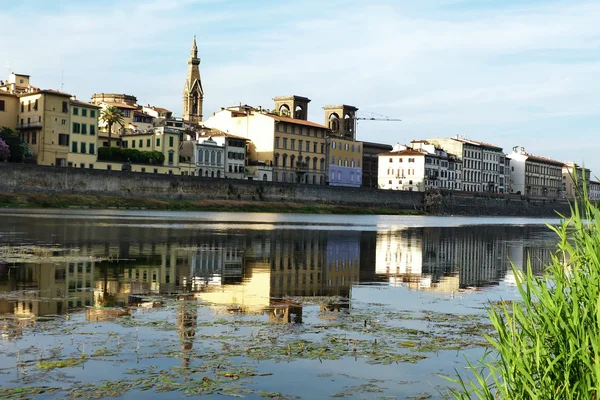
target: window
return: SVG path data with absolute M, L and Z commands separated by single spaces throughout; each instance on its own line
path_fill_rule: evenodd
M 122 111 L 123 117 L 128 118 L 129 118 L 131 114 L 130 115 L 130 111 L 129 109 L 125 109 L 123 110 Z
M 134 140 L 131 141 L 132 147 L 133 148 L 137 147 L 136 146 L 136 141 Z
M 73 153 L 77 153 L 78 149 L 78 143 L 75 141 L 73 141 L 72 144 L 72 151 Z
M 28 101 L 28 111 L 31 111 L 31 101 Z
M 91 124 L 89 125 L 90 131 L 90 135 L 93 135 L 91 136 L 95 135 L 96 131 L 95 133 L 95 127 L 96 129 L 95 125 Z
M 77 115 L 75 116 L 79 115 L 79 108 L 75 107 L 73 107 L 73 115 Z
M 280 144 L 279 141 L 279 137 L 276 137 L 275 140 L 275 148 L 279 148 Z
M 69 144 L 69 136 L 66 134 L 59 134 L 59 145 L 64 146 L 68 146 Z
M 62 119 L 61 124 L 62 125 L 64 125 L 62 126 L 66 125 L 67 122 L 66 119 Z
M 149 147 L 147 148 L 151 147 L 151 139 L 147 139 L 146 142 L 146 147 Z
M 174 140 L 173 136 L 169 136 L 169 147 L 173 147 L 174 145 Z
M 62 111 L 63 113 L 67 113 L 68 111 L 68 102 L 64 101 L 62 103 Z
M 333 165 L 335 165 L 335 156 L 332 156 L 331 163 Z
M 321 154 L 324 154 L 324 143 L 321 143 Z
M 95 154 L 95 145 L 94 143 L 90 143 L 89 148 L 89 154 Z
M 171 150 L 168 154 L 168 162 L 169 164 L 173 164 L 173 160 L 174 154 Z
M 87 112 L 88 110 L 84 108 L 83 108 L 81 113 L 82 117 L 87 117 Z
M 91 118 L 95 118 L 96 117 L 96 113 L 95 110 L 90 110 L 90 116 Z
M 160 147 L 160 138 L 157 138 L 156 141 L 156 147 Z
M 74 122 L 72 128 L 72 133 L 80 133 L 81 129 L 80 128 L 80 124 Z
M 87 134 L 87 125 L 85 124 L 81 124 L 81 134 Z
M 287 138 L 283 138 L 283 148 L 287 150 Z
M 295 139 L 291 139 L 291 150 L 295 150 L 295 141 L 296 143 Z
M 84 163 L 80 163 L 80 168 L 83 168 L 81 169 L 85 168 L 85 164 Z
M 317 147 L 318 143 L 316 142 L 314 142 L 313 145 L 313 152 L 317 153 Z
M 336 149 L 336 144 L 335 140 L 332 144 L 332 148 L 335 149 Z
M 143 147 L 143 141 L 141 138 L 138 143 L 138 147 L 141 148 Z
M 80 145 L 81 151 L 79 151 L 83 154 L 85 154 L 87 151 L 86 147 L 86 143 L 85 142 L 81 142 Z
M 0 100 L 0 111 L 5 111 L 5 100 Z
M 306 152 L 310 152 L 310 141 L 306 141 Z
M 37 142 L 37 132 L 35 131 L 33 131 L 31 137 L 31 144 L 36 144 Z

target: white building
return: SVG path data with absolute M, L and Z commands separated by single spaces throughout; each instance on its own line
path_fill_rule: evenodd
M 216 129 L 212 129 L 198 138 L 199 143 L 203 140 L 211 138 L 218 145 L 223 147 L 225 156 L 224 163 L 224 175 L 226 178 L 237 179 L 247 179 L 245 170 L 246 160 L 246 143 L 250 141 L 243 137 L 238 136 L 226 133 Z
M 379 154 L 378 179 L 378 187 L 381 189 L 396 190 L 421 191 L 425 191 L 425 162 L 426 154 L 420 151 L 409 149 L 405 149 Z M 428 156 L 428 160 L 434 157 Z
M 199 139 L 195 146 L 196 154 L 195 158 L 197 171 L 196 175 L 201 176 L 215 178 L 223 178 L 225 175 L 225 145 L 219 145 L 215 140 L 210 137 Z
M 506 158 L 510 159 L 511 179 L 512 183 L 511 188 L 511 193 L 554 198 L 560 197 L 562 192 L 562 173 L 564 163 L 546 158 L 532 155 L 527 153 L 523 147 L 514 146 L 512 153 L 507 155 Z
M 594 180 L 590 180 L 588 188 L 588 195 L 590 200 L 596 202 L 596 201 L 600 201 L 600 182 Z

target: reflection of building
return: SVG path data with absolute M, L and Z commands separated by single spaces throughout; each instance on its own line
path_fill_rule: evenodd
M 523 268 L 523 263 L 527 256 L 531 256 L 533 270 L 540 273 L 542 266 L 547 264 L 551 248 L 541 243 L 535 246 L 527 246 L 520 242 L 509 241 L 513 236 L 528 241 L 536 228 L 522 227 L 500 227 L 471 226 L 447 228 L 410 228 L 395 232 L 379 233 L 377 238 L 376 273 L 394 285 L 405 285 L 412 289 L 450 292 L 463 288 L 484 286 L 498 283 L 506 274 L 509 269 L 509 258 L 519 268 Z

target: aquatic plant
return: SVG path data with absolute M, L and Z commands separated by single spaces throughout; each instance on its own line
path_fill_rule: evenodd
M 476 363 L 470 363 L 468 368 L 474 376 L 469 381 L 460 376 L 451 380 L 458 384 L 458 389 L 450 389 L 456 399 L 584 399 L 598 399 L 600 390 L 600 210 L 587 200 L 586 188 L 580 204 L 572 203 L 570 219 L 564 218 L 560 226 L 550 228 L 556 232 L 560 240 L 556 251 L 543 276 L 534 276 L 529 264 L 526 271 L 520 271 L 513 267 L 521 300 L 513 303 L 499 303 L 490 307 L 489 316 L 496 332 L 486 338 L 494 348 Z

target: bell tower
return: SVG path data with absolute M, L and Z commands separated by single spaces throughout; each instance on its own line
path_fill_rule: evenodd
M 195 34 L 188 62 L 188 68 L 186 80 L 183 92 L 183 120 L 193 123 L 200 123 L 203 118 L 203 94 L 204 96 L 199 70 L 200 58 L 198 58 L 198 52 Z
M 356 112 L 359 110 L 356 107 L 344 104 L 339 105 L 331 105 L 323 107 L 325 111 L 325 125 L 331 129 L 334 134 L 342 136 L 347 139 L 356 140 L 356 134 L 355 130 L 356 126 Z
M 293 95 L 289 96 L 280 96 L 273 98 L 275 105 L 275 111 L 279 113 L 282 116 L 302 120 L 307 120 L 308 114 L 308 105 L 311 100 L 305 97 Z

